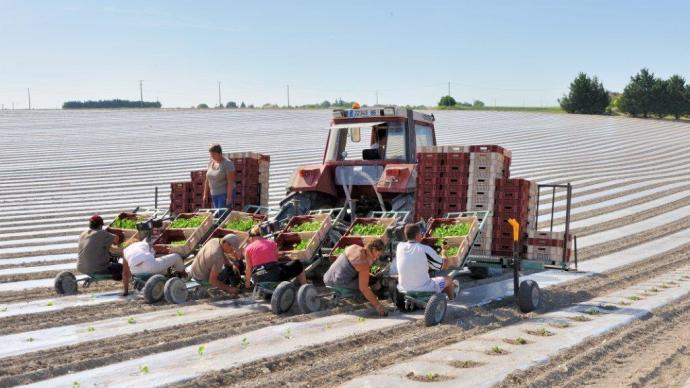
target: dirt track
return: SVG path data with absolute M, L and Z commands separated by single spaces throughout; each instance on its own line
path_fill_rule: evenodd
M 387 331 L 372 333 L 363 336 L 307 348 L 298 354 L 274 357 L 240 367 L 208 374 L 196 379 L 179 385 L 194 387 L 223 386 L 262 387 L 277 381 L 299 387 L 330 387 L 366 373 L 371 372 L 441 347 L 499 327 L 506 326 L 532 315 L 520 315 L 512 306 L 511 299 L 462 312 L 455 311 L 454 317 L 446 320 L 452 322 L 457 320 L 457 324 L 449 324 L 426 328 L 417 323 L 410 323 Z M 690 243 L 672 251 L 657 256 L 635 266 L 554 287 L 546 290 L 544 304 L 549 307 L 539 312 L 555 310 L 611 292 L 659 275 L 679 266 L 690 264 Z

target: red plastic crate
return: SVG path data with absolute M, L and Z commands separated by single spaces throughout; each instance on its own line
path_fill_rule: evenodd
M 505 148 L 498 145 L 470 145 L 470 152 L 492 152 L 499 153 L 506 157 L 512 157 L 512 152 Z
M 451 174 L 451 176 L 444 176 L 439 183 L 445 186 L 468 186 L 469 184 L 469 179 L 467 175 L 461 176 L 456 176 Z
M 425 152 L 423 153 L 417 153 L 417 160 L 420 162 L 428 161 L 437 162 L 441 163 L 446 160 L 446 155 L 443 153 L 429 153 Z

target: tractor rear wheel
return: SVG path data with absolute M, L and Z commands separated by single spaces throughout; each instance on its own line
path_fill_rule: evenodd
M 168 303 L 175 304 L 182 304 L 186 302 L 188 298 L 188 291 L 185 282 L 181 279 L 177 277 L 173 277 L 168 280 L 165 284 L 164 289 L 164 293 L 165 299 Z
M 312 284 L 305 284 L 300 287 L 297 293 L 297 302 L 301 312 L 305 314 L 315 312 L 320 310 L 320 301 L 317 292 L 316 287 Z

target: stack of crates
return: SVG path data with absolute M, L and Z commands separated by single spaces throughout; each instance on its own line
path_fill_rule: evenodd
M 507 223 L 508 219 L 512 218 L 519 222 L 521 232 L 519 237 L 518 246 L 522 247 L 527 236 L 530 204 L 534 202 L 533 188 L 535 185 L 526 179 L 518 178 L 516 179 L 496 179 L 496 200 L 494 208 L 493 225 L 494 225 L 492 247 L 492 254 L 496 256 L 509 257 L 513 255 L 513 244 L 512 227 Z
M 501 182 L 509 178 L 509 168 L 512 155 L 511 151 L 497 145 L 474 145 L 469 147 L 469 170 L 467 204 L 467 211 L 490 211 L 494 216 L 486 221 L 481 236 L 474 246 L 475 251 L 487 255 L 491 253 L 493 247 L 494 225 L 497 225 L 495 211 L 497 182 Z
M 424 219 L 441 217 L 450 212 L 466 211 L 468 177 L 469 173 L 469 147 L 457 146 L 423 146 L 417 156 L 418 164 L 415 197 L 415 215 L 417 219 Z
M 192 191 L 191 182 L 172 182 L 171 187 L 170 208 L 171 212 L 176 213 L 176 214 L 190 212 L 190 204 L 192 196 Z
M 573 239 L 571 233 L 566 236 L 565 232 L 552 232 L 528 231 L 527 242 L 527 259 L 532 260 L 541 261 L 546 265 L 562 267 L 568 264 L 572 258 L 573 244 Z M 564 249 L 566 249 L 564 261 Z
M 260 205 L 266 207 L 268 202 L 270 156 L 250 152 L 224 154 L 227 158 L 232 161 L 236 168 L 235 183 L 235 200 L 233 210 L 241 210 L 247 205 Z M 203 190 L 206 177 L 206 170 L 195 170 L 190 173 L 191 182 L 176 182 L 171 184 L 171 201 L 170 210 L 176 214 L 195 211 L 200 208 L 211 208 L 210 198 L 203 202 Z

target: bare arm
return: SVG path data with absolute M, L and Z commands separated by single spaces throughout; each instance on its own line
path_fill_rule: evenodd
M 369 287 L 369 267 L 365 264 L 360 264 L 353 267 L 358 271 L 358 284 L 360 292 L 362 293 L 367 300 L 377 311 L 381 315 L 385 314 L 385 310 Z
M 210 284 L 214 287 L 224 291 L 232 296 L 238 295 L 239 290 L 233 287 L 228 286 L 219 280 L 220 273 L 216 267 L 212 267 L 209 279 Z
M 227 172 L 226 176 L 227 184 L 227 196 L 226 203 L 229 204 L 233 201 L 234 187 L 234 185 L 236 174 L 234 170 L 230 172 Z
M 253 268 L 252 264 L 251 263 L 251 258 L 249 253 L 245 251 L 245 288 L 250 290 L 251 286 L 251 276 Z
M 210 193 L 210 191 L 208 183 L 208 178 L 207 176 L 204 180 L 203 187 L 203 194 L 204 201 L 205 203 L 208 198 Z

